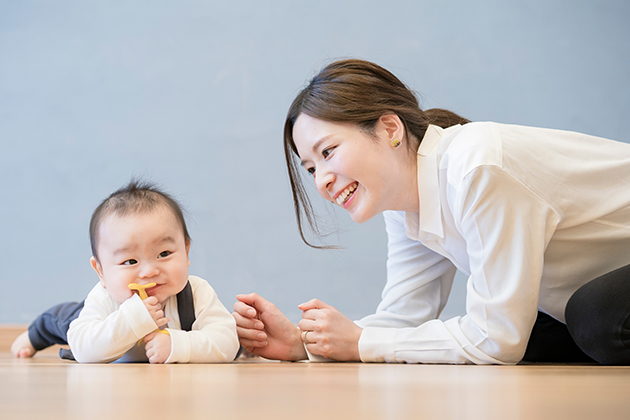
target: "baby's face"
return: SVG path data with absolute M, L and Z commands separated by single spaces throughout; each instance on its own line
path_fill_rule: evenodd
M 123 216 L 109 215 L 100 224 L 97 248 L 99 260 L 92 258 L 91 263 L 101 279 L 101 284 L 105 287 L 112 298 L 121 303 L 131 297 L 133 292 L 127 285 L 134 283 L 144 285 L 155 282 L 157 286 L 146 290 L 148 295 L 157 297 L 160 303 L 184 289 L 188 279 L 188 268 L 190 264 L 188 257 L 189 245 L 185 241 L 182 227 L 174 215 L 169 209 L 161 207 L 147 213 L 136 213 Z

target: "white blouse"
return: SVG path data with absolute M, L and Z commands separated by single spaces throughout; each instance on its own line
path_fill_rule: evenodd
M 623 143 L 572 132 L 483 122 L 445 128 L 430 126 L 418 150 L 419 213 L 389 212 L 384 213 L 388 237 L 388 279 L 376 313 L 356 322 L 364 328 L 359 343 L 360 358 L 366 362 L 377 362 L 506 364 L 519 362 L 524 354 L 538 309 L 563 322 L 567 301 L 580 286 L 605 273 L 630 263 L 630 144 Z M 447 300 L 457 268 L 467 275 L 466 315 L 443 321 L 437 319 Z

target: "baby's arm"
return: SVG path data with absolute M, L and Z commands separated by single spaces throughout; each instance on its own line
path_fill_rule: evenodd
M 238 340 L 235 321 L 231 314 L 223 305 L 210 285 L 205 280 L 191 275 L 190 280 L 193 292 L 196 317 L 192 331 L 188 332 L 179 330 L 168 329 L 171 340 L 171 354 L 165 363 L 217 363 L 233 361 L 240 346 Z
M 99 283 L 90 293 L 85 302 L 85 306 L 80 315 L 70 326 L 68 333 L 68 342 L 76 360 L 82 363 L 100 363 L 113 361 L 121 357 L 144 336 L 155 330 L 158 326 L 154 320 L 154 316 L 159 320 L 164 317 L 159 317 L 158 310 L 154 310 L 152 315 L 141 299 L 136 294 L 119 306 Z

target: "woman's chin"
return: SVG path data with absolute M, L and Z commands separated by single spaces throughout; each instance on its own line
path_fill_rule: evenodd
M 368 221 L 375 216 L 372 214 L 366 214 L 365 212 L 353 211 L 354 212 L 350 212 L 350 216 L 354 222 L 359 223 L 364 223 Z

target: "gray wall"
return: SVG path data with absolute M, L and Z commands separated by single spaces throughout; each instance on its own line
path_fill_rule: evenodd
M 378 303 L 385 276 L 386 244 L 382 217 L 356 226 L 345 213 L 334 210 L 329 227 L 339 230 L 327 240 L 347 247 L 339 251 L 315 251 L 304 246 L 297 235 L 281 146 L 282 123 L 289 103 L 311 75 L 332 59 L 350 57 L 369 59 L 387 67 L 422 95 L 423 107 L 446 107 L 470 118 L 574 130 L 625 141 L 630 140 L 625 126 L 630 115 L 630 3 L 625 0 L 431 1 L 318 0 L 217 2 L 184 0 L 32 1 L 0 0 L 0 323 L 26 323 L 55 302 L 82 299 L 98 280 L 89 265 L 88 221 L 92 210 L 104 197 L 136 175 L 157 182 L 180 199 L 190 214 L 189 229 L 193 238 L 191 272 L 209 280 L 229 309 L 237 293 L 256 291 L 277 303 L 295 322 L 300 318 L 296 305 L 314 296 L 336 305 L 353 319 L 371 313 Z M 460 275 L 445 317 L 463 312 L 463 279 Z

